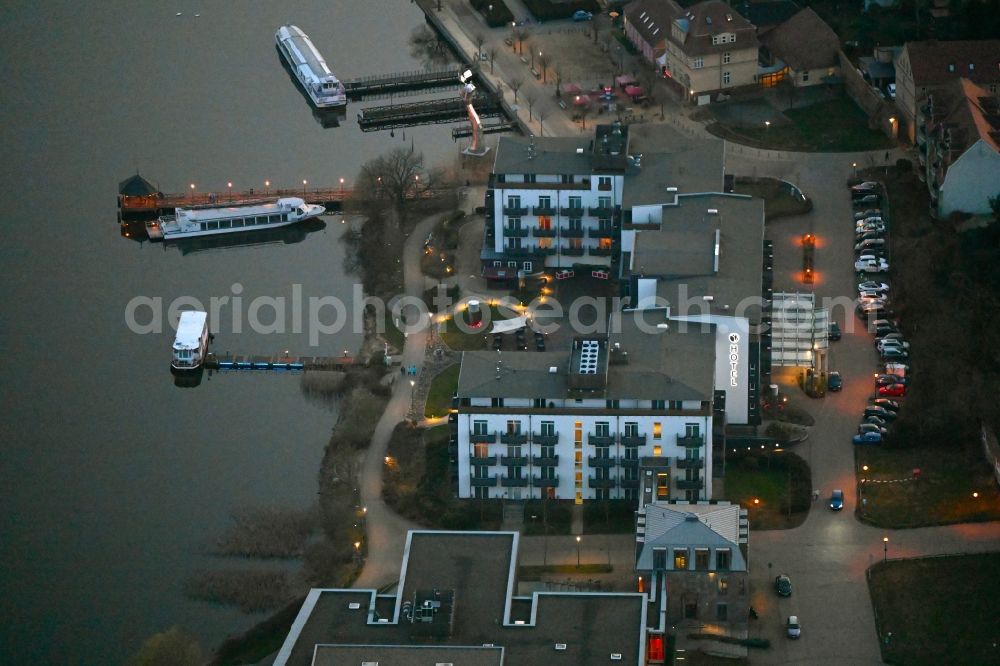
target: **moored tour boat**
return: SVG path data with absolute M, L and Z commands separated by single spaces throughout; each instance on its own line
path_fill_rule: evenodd
M 155 221 L 146 223 L 146 229 L 150 240 L 171 240 L 283 227 L 322 215 L 326 211 L 323 206 L 308 204 L 299 197 L 286 197 L 270 203 L 224 206 L 209 206 L 193 208 L 176 208 L 174 215 L 161 216 Z
M 278 49 L 316 107 L 321 108 L 345 106 L 347 99 L 345 87 L 330 70 L 325 61 L 306 34 L 299 27 L 289 24 L 280 27 L 275 35 Z
M 171 367 L 173 371 L 180 372 L 196 371 L 200 369 L 204 361 L 207 350 L 209 337 L 207 317 L 207 313 L 203 311 L 183 311 L 180 316 L 172 349 Z

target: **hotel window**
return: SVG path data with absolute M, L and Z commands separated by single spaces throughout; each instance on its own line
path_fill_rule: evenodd
M 653 552 L 653 570 L 666 570 L 666 549 L 660 548 L 655 548 Z
M 662 454 L 662 447 L 658 445 L 655 445 L 653 449 L 653 456 L 656 457 L 660 457 Z
M 582 209 L 582 197 L 578 196 L 569 196 L 568 199 L 568 208 L 575 209 Z
M 727 621 L 728 615 L 728 609 L 727 604 L 723 603 L 718 603 L 716 607 L 716 614 L 717 620 L 722 621 Z
M 809 72 L 810 71 L 806 70 L 802 72 L 802 76 L 801 79 L 804 83 L 809 81 Z
M 583 248 L 583 242 L 581 238 L 569 238 L 569 249 L 579 250 Z
M 725 52 L 724 51 L 722 60 L 723 64 L 730 64 L 731 62 L 731 53 L 729 52 Z
M 538 207 L 540 208 L 551 208 L 551 196 L 539 196 Z
M 673 568 L 675 570 L 686 570 L 687 568 L 688 553 L 687 549 L 674 549 L 673 556 L 674 563 Z
M 521 424 L 519 420 L 508 420 L 506 423 L 506 430 L 507 434 L 520 434 Z
M 626 422 L 624 425 L 624 435 L 628 437 L 638 437 L 638 422 Z
M 606 400 L 606 409 L 618 409 L 620 406 L 620 400 Z
M 504 406 L 503 399 L 504 398 L 491 398 L 491 406 L 494 407 L 502 407 Z
M 731 73 L 727 71 L 722 73 L 722 80 L 724 85 L 730 85 L 731 83 Z
M 699 571 L 707 571 L 709 567 L 710 552 L 708 548 L 696 548 L 695 553 L 695 569 Z
M 609 208 L 612 206 L 610 197 L 602 196 L 598 198 L 598 208 Z
M 728 571 L 730 568 L 731 553 L 729 549 L 716 549 L 716 571 Z
M 508 208 L 521 208 L 521 201 L 519 195 L 508 195 Z
M 548 237 L 542 237 L 537 240 L 539 250 L 540 249 L 550 249 L 554 247 L 554 242 L 552 238 Z
M 612 189 L 612 181 L 611 177 L 598 177 L 598 189 L 605 191 Z
M 555 436 L 554 421 L 542 421 L 540 425 L 540 434 L 544 436 Z
M 690 437 L 695 437 L 699 436 L 700 432 L 700 428 L 699 424 L 685 424 L 685 436 Z
M 668 473 L 658 473 L 657 476 L 656 495 L 657 499 L 669 499 Z
M 483 443 L 479 443 L 474 445 L 474 458 L 484 458 L 488 457 L 488 445 Z
M 596 422 L 595 425 L 595 435 L 599 437 L 609 437 L 609 422 Z
M 657 410 L 662 410 L 666 408 L 666 401 L 660 400 L 652 400 L 652 409 Z
M 726 595 L 728 590 L 728 579 L 721 575 L 718 579 L 718 591 L 720 595 Z
M 487 421 L 483 420 L 477 420 L 473 422 L 473 434 L 478 435 L 486 435 L 488 431 L 487 429 L 488 427 Z
M 653 422 L 653 439 L 660 439 L 662 436 L 662 424 L 659 422 Z
M 612 238 L 600 238 L 598 242 L 598 248 L 604 250 L 610 250 L 612 247 Z
M 703 68 L 704 64 L 704 62 L 703 58 L 699 57 L 694 59 L 693 64 L 693 68 L 695 69 L 699 69 Z
M 677 401 L 671 400 L 673 401 L 669 401 L 669 409 L 672 410 L 681 410 L 682 408 L 682 401 Z

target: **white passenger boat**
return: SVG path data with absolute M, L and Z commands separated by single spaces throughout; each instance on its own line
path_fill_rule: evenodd
M 228 206 L 209 206 L 193 208 L 176 208 L 174 215 L 161 216 L 155 221 L 146 223 L 146 229 L 150 240 L 172 240 L 283 227 L 322 215 L 325 211 L 324 206 L 309 204 L 299 197 L 288 197 L 269 203 Z
M 171 364 L 172 370 L 181 372 L 198 370 L 203 364 L 207 350 L 209 337 L 207 317 L 207 313 L 203 311 L 183 311 L 180 316 L 172 349 L 173 354 Z
M 317 108 L 345 106 L 347 103 L 346 89 L 331 71 L 307 35 L 298 27 L 289 24 L 280 27 L 275 36 L 278 49 L 301 84 Z

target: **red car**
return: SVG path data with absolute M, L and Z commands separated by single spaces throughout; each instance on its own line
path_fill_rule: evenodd
M 906 385 L 899 383 L 892 384 L 878 387 L 877 392 L 880 397 L 905 397 Z

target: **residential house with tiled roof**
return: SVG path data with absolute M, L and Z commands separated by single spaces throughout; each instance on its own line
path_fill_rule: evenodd
M 840 46 L 839 38 L 825 21 L 810 7 L 800 11 L 783 23 L 768 32 L 761 38 L 762 50 L 776 63 L 780 62 L 787 66 L 787 75 L 796 87 L 803 87 L 836 82 L 841 74 L 838 53 Z
M 759 44 L 754 25 L 721 0 L 705 0 L 685 9 L 673 0 L 638 0 L 625 7 L 624 26 L 626 36 L 650 63 L 655 64 L 662 75 L 672 78 L 685 89 L 688 99 L 700 103 L 710 102 L 711 94 L 756 83 Z
M 956 212 L 988 214 L 992 211 L 988 199 L 1000 193 L 1000 103 L 995 95 L 965 78 L 952 80 L 930 93 L 922 103 L 917 121 L 916 140 L 921 169 L 917 172 L 927 184 L 931 199 L 932 213 L 942 218 Z
M 896 103 L 905 125 L 904 130 L 911 141 L 915 140 L 917 114 L 920 103 L 929 94 L 955 79 L 966 78 L 995 95 L 1000 91 L 1000 39 L 988 40 L 940 41 L 907 42 L 896 62 Z

